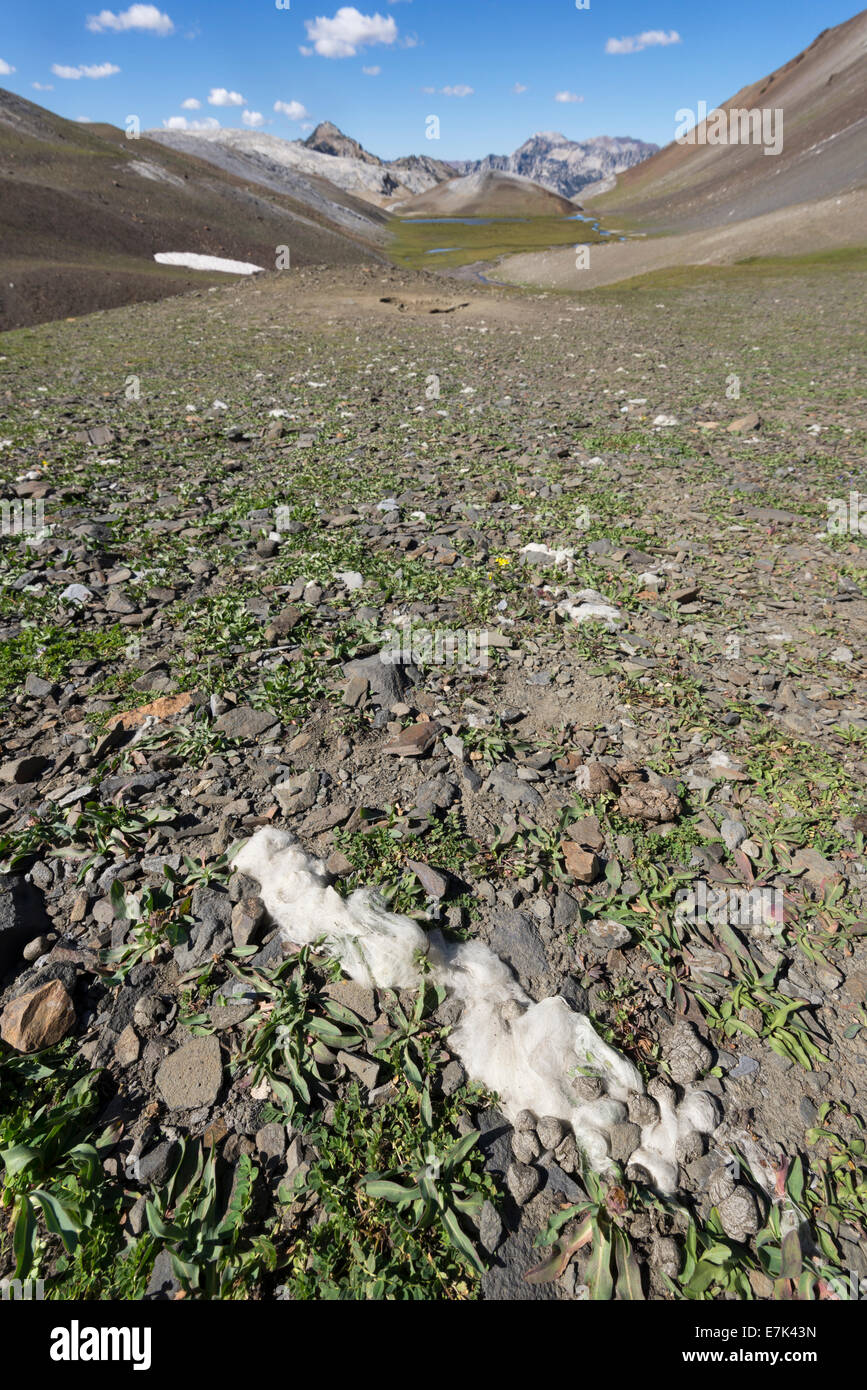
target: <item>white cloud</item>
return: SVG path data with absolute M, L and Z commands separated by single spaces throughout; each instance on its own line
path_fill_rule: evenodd
M 298 121 L 307 117 L 308 113 L 303 104 L 295 100 L 288 102 L 277 100 L 274 104 L 274 110 L 284 114 L 289 120 Z
M 441 94 L 450 97 L 465 97 L 474 93 L 474 89 L 470 86 L 463 84 L 459 84 L 454 86 L 446 86 L 441 89 Z
M 581 103 L 584 99 L 584 97 L 569 91 L 560 91 L 555 94 L 554 100 L 559 103 Z
M 511 89 L 513 94 L 519 95 L 528 90 L 527 85 L 518 82 L 517 81 Z
M 264 117 L 262 113 L 245 109 L 242 114 L 242 123 L 250 128 L 256 128 L 264 124 Z
M 154 4 L 132 4 L 126 11 L 115 14 L 108 10 L 103 10 L 97 15 L 88 15 L 86 27 L 90 32 L 99 33 L 109 30 L 120 32 L 131 30 L 137 30 L 149 32 L 162 36 L 168 35 L 174 31 L 174 24 L 168 15 L 160 11 Z
M 430 95 L 435 94 L 436 90 L 434 86 L 426 86 L 421 89 L 423 93 Z
M 240 93 L 222 88 L 211 88 L 208 98 L 208 104 L 219 107 L 230 106 L 244 106 L 244 98 Z
M 53 84 L 44 84 L 37 82 L 33 82 L 32 86 L 35 90 L 42 91 L 53 91 L 54 89 Z
M 677 31 L 672 30 L 667 33 L 661 30 L 652 30 L 636 35 L 623 37 L 619 39 L 611 38 L 606 41 L 605 52 L 611 54 L 622 54 L 639 52 L 648 47 L 657 46 L 664 46 L 681 43 L 681 39 Z
M 100 65 L 83 65 L 75 67 L 65 65 L 53 64 L 51 70 L 58 77 L 69 80 L 77 80 L 83 77 L 94 79 L 99 79 L 113 75 L 122 71 L 119 67 L 107 62 Z
M 362 68 L 362 71 L 365 75 L 373 77 L 380 75 L 381 71 L 381 67 L 377 65 L 367 66 Z M 391 4 L 397 1 L 395 0 L 390 0 Z
M 305 21 L 307 36 L 318 55 L 329 58 L 354 57 L 359 47 L 375 44 L 392 44 L 397 38 L 397 25 L 392 17 L 385 17 L 379 14 L 365 15 L 353 6 L 341 6 L 333 18 L 320 17 Z
M 15 67 L 0 59 L 0 75 L 10 75 L 16 71 Z
M 201 106 L 201 102 L 197 99 L 193 97 L 184 100 L 181 104 L 181 108 L 185 110 L 198 110 Z
M 163 126 L 166 130 L 179 131 L 195 131 L 219 129 L 219 122 L 216 118 L 208 117 L 201 120 L 189 121 L 185 116 L 173 116 L 163 121 Z
M 307 46 L 301 45 L 298 50 L 301 55 L 305 57 L 313 56 L 313 49 Z
M 75 117 L 76 123 L 81 123 L 86 124 L 93 123 L 92 118 L 85 116 L 80 116 L 76 118 Z

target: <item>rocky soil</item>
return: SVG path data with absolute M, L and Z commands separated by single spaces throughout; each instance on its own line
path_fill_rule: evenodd
M 865 583 L 863 434 L 859 432 L 857 270 L 786 271 L 568 297 L 473 287 L 469 299 L 435 277 L 374 268 L 301 271 L 7 334 L 0 355 L 2 757 L 0 767 L 0 1163 L 0 1276 L 30 1267 L 68 1296 L 524 1298 L 856 1297 L 867 1272 L 867 1182 L 862 1117 L 867 1077 Z M 495 949 L 534 999 L 560 992 L 641 1068 L 649 1090 L 618 1128 L 616 1182 L 597 1180 L 558 1120 L 527 1113 L 511 1127 L 449 1052 L 450 1001 L 380 995 L 340 980 L 327 961 L 282 943 L 231 854 L 264 824 L 287 828 L 326 865 L 340 891 L 378 885 L 395 909 Z M 677 1197 L 660 1198 L 627 1166 L 637 1125 L 689 1085 L 712 1093 L 721 1125 L 681 1149 Z M 413 1210 L 376 1182 L 439 1192 L 430 1225 L 395 1220 Z

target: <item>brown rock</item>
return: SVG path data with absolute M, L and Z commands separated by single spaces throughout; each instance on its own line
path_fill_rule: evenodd
M 279 614 L 265 629 L 264 636 L 267 643 L 275 643 L 289 634 L 300 621 L 303 616 L 303 610 L 291 604 Z
M 191 705 L 192 695 L 188 692 L 162 697 L 145 705 L 113 716 L 107 722 L 107 729 L 119 727 L 127 732 L 141 726 L 147 718 L 151 717 L 161 721 L 185 711 Z
M 584 849 L 574 841 L 568 840 L 562 840 L 560 846 L 564 856 L 567 872 L 580 883 L 594 883 L 601 873 L 601 860 L 594 852 Z
M 436 721 L 409 725 L 388 743 L 384 745 L 383 753 L 404 757 L 420 757 L 430 750 L 436 740 L 440 730 Z
M 617 791 L 617 787 L 606 767 L 602 763 L 590 761 L 583 764 L 576 773 L 575 785 L 579 791 L 589 796 L 594 796 Z
M 760 416 L 754 412 L 734 420 L 727 426 L 728 432 L 739 434 L 745 433 L 759 428 L 761 421 Z
M 265 917 L 265 905 L 258 896 L 248 895 L 235 904 L 232 911 L 231 926 L 233 940 L 236 947 L 245 947 L 257 938 Z
M 617 804 L 617 809 L 625 818 L 643 821 L 648 824 L 659 824 L 673 822 L 683 809 L 678 797 L 663 787 L 644 784 L 635 784 L 627 788 L 621 795 Z
M 132 1024 L 128 1024 L 121 1032 L 115 1045 L 115 1058 L 121 1066 L 126 1067 L 138 1060 L 140 1048 L 140 1042 L 137 1034 Z
M 8 1045 L 21 1052 L 32 1053 L 56 1043 L 66 1036 L 75 1023 L 75 1009 L 70 995 L 59 980 L 54 980 L 17 998 L 7 1005 L 0 1017 L 0 1036 Z

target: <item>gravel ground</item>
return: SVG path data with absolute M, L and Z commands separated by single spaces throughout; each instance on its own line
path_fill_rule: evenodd
M 571 297 L 462 286 L 391 269 L 305 270 L 6 334 L 0 362 L 2 745 L 0 775 L 0 1073 L 12 1098 L 0 1116 L 0 1276 L 30 1268 L 67 1296 L 531 1298 L 855 1297 L 867 1270 L 867 1180 L 860 1113 L 867 1084 L 865 913 L 865 501 L 856 355 L 864 340 L 855 268 L 781 266 Z M 557 1120 L 528 1113 L 510 1127 L 449 1051 L 450 1000 L 387 996 L 341 981 L 326 959 L 285 947 L 230 855 L 260 825 L 285 827 L 326 864 L 339 891 L 379 886 L 393 907 L 453 936 L 491 944 L 535 1000 L 559 992 L 640 1067 L 647 1089 L 617 1127 L 616 1181 L 596 1179 Z M 688 1087 L 711 1093 L 719 1126 L 682 1145 L 675 1198 L 660 1198 L 629 1165 L 637 1124 Z M 44 1227 L 44 1191 L 73 1219 Z M 16 1167 L 9 1148 L 24 1144 L 41 1155 Z

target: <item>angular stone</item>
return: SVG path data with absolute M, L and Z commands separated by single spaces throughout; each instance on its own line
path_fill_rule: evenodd
M 440 731 L 440 726 L 433 721 L 407 726 L 388 743 L 383 746 L 383 753 L 404 757 L 422 757 L 434 744 Z
M 264 904 L 259 896 L 247 895 L 233 906 L 231 920 L 232 937 L 236 947 L 244 947 L 258 939 L 266 916 Z
M 75 1010 L 72 999 L 61 981 L 55 979 L 20 996 L 8 1004 L 0 1017 L 0 1038 L 19 1052 L 32 1053 L 55 1044 L 68 1034 L 75 1023 Z
M 274 794 L 284 814 L 292 815 L 311 809 L 318 794 L 320 782 L 320 773 L 315 770 L 309 770 L 274 787 Z
M 591 850 L 600 851 L 605 848 L 605 839 L 597 815 L 588 815 L 570 825 L 567 830 L 567 836 L 577 844 Z
M 37 781 L 42 772 L 50 765 L 51 759 L 38 755 L 32 755 L 19 758 L 4 764 L 0 767 L 0 781 L 9 784 L 27 784 Z
M 583 764 L 576 772 L 575 785 L 577 790 L 587 796 L 593 797 L 607 793 L 613 793 L 617 791 L 617 786 L 606 767 L 602 763 L 590 761 Z
M 265 641 L 269 644 L 276 644 L 283 638 L 293 631 L 304 615 L 303 610 L 294 605 L 289 605 L 276 616 L 266 627 L 264 633 Z
M 438 900 L 444 896 L 448 888 L 448 876 L 422 862 L 406 859 L 407 867 L 415 874 L 428 896 Z
M 572 839 L 562 840 L 560 847 L 563 854 L 567 872 L 578 882 L 588 884 L 595 882 L 600 876 L 602 869 L 602 860 L 592 851 L 584 849 Z
M 140 1048 L 140 1041 L 132 1024 L 127 1024 L 120 1034 L 115 1045 L 114 1054 L 116 1059 L 121 1066 L 126 1067 L 138 1060 Z
M 343 668 L 344 675 L 348 678 L 358 678 L 367 681 L 370 695 L 376 705 L 383 709 L 390 709 L 393 704 L 399 700 L 411 682 L 403 665 L 382 659 L 383 653 L 376 653 L 369 657 L 356 659 L 346 663 Z
M 265 1158 L 276 1159 L 282 1158 L 286 1151 L 287 1145 L 287 1137 L 285 1125 L 276 1122 L 272 1122 L 260 1127 L 255 1136 L 256 1148 Z
M 347 1008 L 367 1023 L 373 1023 L 380 1015 L 374 991 L 368 987 L 350 980 L 339 980 L 328 983 L 323 991 L 326 996 Z
M 541 1173 L 529 1164 L 514 1162 L 509 1165 L 506 1175 L 506 1183 L 515 1202 L 519 1207 L 524 1205 L 532 1199 L 541 1188 L 543 1180 Z
M 627 1163 L 632 1154 L 641 1145 L 641 1130 L 638 1125 L 629 1121 L 620 1121 L 610 1126 L 609 1130 L 610 1150 L 610 1155 L 613 1160 L 623 1165 Z
M 536 925 L 529 915 L 510 908 L 501 908 L 493 930 L 491 945 L 494 951 L 511 966 L 523 981 L 544 975 L 548 968 L 546 953 Z
M 214 722 L 214 729 L 230 738 L 245 739 L 254 739 L 277 726 L 280 721 L 273 712 L 254 709 L 248 706 L 237 706 L 220 715 Z
M 126 732 L 139 727 L 148 719 L 162 721 L 181 713 L 190 707 L 192 700 L 192 693 L 185 692 L 175 695 L 161 697 L 149 703 L 113 716 L 107 721 L 106 728 L 110 730 L 118 728 Z
M 606 949 L 616 948 L 627 945 L 631 940 L 631 934 L 626 926 L 611 919 L 597 919 L 589 921 L 586 926 L 587 933 L 595 944 Z

